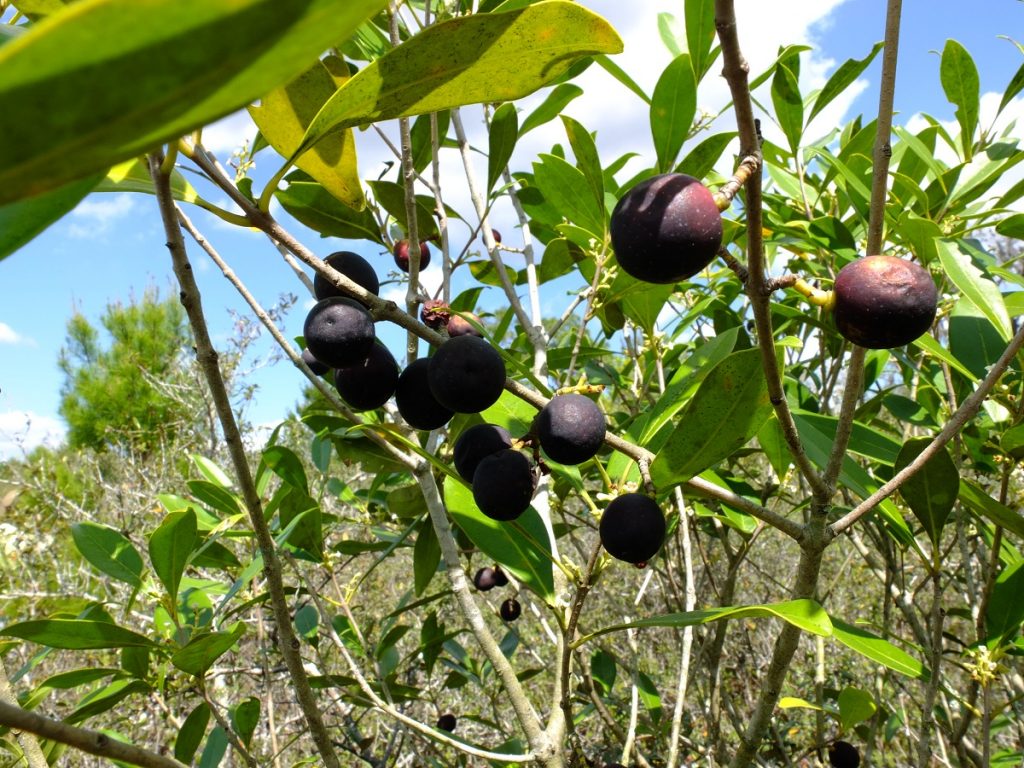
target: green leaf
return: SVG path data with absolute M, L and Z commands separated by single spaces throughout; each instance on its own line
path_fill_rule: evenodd
M 693 148 L 675 168 L 675 172 L 688 174 L 702 180 L 713 168 L 730 142 L 737 136 L 737 132 L 725 132 L 711 135 Z
M 1024 424 L 1019 424 L 1012 427 L 1002 434 L 999 442 L 1001 449 L 1011 457 L 1018 460 L 1024 458 Z
M 473 103 L 512 101 L 527 96 L 565 72 L 575 60 L 586 55 L 621 52 L 623 45 L 615 30 L 602 18 L 583 7 L 564 0 L 553 0 L 514 11 L 458 17 L 429 27 L 366 66 L 333 95 L 311 124 L 299 151 L 303 151 L 334 130 L 387 119 L 422 114 Z
M 660 172 L 667 172 L 672 168 L 684 141 L 690 131 L 696 111 L 696 80 L 690 55 L 685 53 L 678 56 L 669 63 L 661 74 L 653 91 L 649 113 L 651 130 Z
M 955 113 L 961 129 L 961 137 L 964 159 L 969 162 L 972 158 L 973 138 L 978 123 L 980 90 L 980 82 L 977 68 L 968 51 L 956 40 L 948 39 L 942 53 L 940 65 L 940 80 L 947 99 L 957 107 Z
M 503 391 L 498 401 L 480 414 L 486 423 L 495 424 L 504 428 L 514 436 L 525 435 L 529 430 L 538 412 L 536 407 L 526 402 L 509 392 Z
M 871 718 L 878 709 L 871 695 L 866 691 L 848 685 L 840 693 L 838 699 L 840 718 L 843 728 L 848 730 Z
M 290 157 L 299 146 L 307 128 L 324 104 L 349 78 L 347 63 L 333 56 L 324 61 L 317 61 L 312 67 L 287 84 L 262 95 L 261 106 L 249 106 L 248 111 L 266 141 L 283 157 Z M 297 159 L 296 165 L 321 185 L 338 200 L 353 209 L 360 210 L 366 205 L 358 172 L 355 140 L 352 129 L 335 132 L 318 142 L 314 148 Z
M 923 467 L 900 486 L 900 493 L 934 544 L 938 545 L 943 527 L 957 499 L 960 482 L 959 472 L 948 451 L 944 447 L 925 463 Z M 917 458 L 932 441 L 929 437 L 907 439 L 893 467 L 895 471 L 899 472 Z
M 1000 503 L 981 487 L 969 479 L 963 478 L 960 484 L 960 500 L 974 513 L 1011 532 L 1020 538 L 1024 540 L 1024 517 L 1018 512 Z
M 713 58 L 710 54 L 715 37 L 715 21 L 714 0 L 685 0 L 685 19 L 687 47 L 693 62 L 693 67 L 698 83 L 710 69 Z
M 286 447 L 278 445 L 266 448 L 262 455 L 262 462 L 278 477 L 293 488 L 303 491 L 308 490 L 308 481 L 301 461 L 295 453 Z
M 576 164 L 587 180 L 599 209 L 604 210 L 605 204 L 604 177 L 597 148 L 593 136 L 581 123 L 566 115 L 560 115 L 576 160 Z
M 13 253 L 36 237 L 52 224 L 74 209 L 78 204 L 101 181 L 102 175 L 92 175 L 50 190 L 44 193 L 27 199 L 19 200 L 0 205 L 0 260 Z
M 361 22 L 385 5 L 383 0 L 148 0 L 95 0 L 73 4 L 0 49 L 0 136 L 0 204 L 45 192 L 111 167 L 233 112 L 307 69 L 324 50 L 350 36 Z
M 818 94 L 807 118 L 808 125 L 814 117 L 854 82 L 872 62 L 878 53 L 884 46 L 883 41 L 874 44 L 869 54 L 861 60 L 848 59 L 834 72 Z
M 515 105 L 511 103 L 504 103 L 497 108 L 493 114 L 489 128 L 488 177 L 487 189 L 488 195 L 507 165 L 518 139 L 518 119 Z
M 188 480 L 187 484 L 192 494 L 200 501 L 212 509 L 229 516 L 237 515 L 244 510 L 244 503 L 239 496 L 219 485 L 202 480 Z
M 367 182 L 376 200 L 390 215 L 394 217 L 404 231 L 408 232 L 409 228 L 405 200 L 404 186 L 399 183 L 384 180 Z M 437 223 L 433 215 L 434 211 L 434 201 L 431 196 L 429 205 L 424 202 L 423 196 L 416 196 L 416 217 L 420 241 L 438 235 Z
M 65 722 L 72 724 L 78 723 L 112 709 L 125 699 L 135 693 L 149 693 L 153 690 L 148 684 L 141 680 L 122 679 L 113 681 L 97 690 L 92 691 L 80 700 L 73 711 L 64 718 Z
M 144 567 L 143 559 L 130 541 L 118 531 L 110 527 L 89 522 L 81 522 L 72 525 L 71 532 L 76 548 L 98 571 L 137 588 L 141 586 L 141 577 Z
M 42 645 L 54 648 L 82 650 L 117 648 L 132 646 L 152 647 L 157 644 L 149 638 L 109 622 L 83 619 L 41 619 L 6 625 L 0 629 L 0 636 L 15 637 Z
M 472 493 L 464 483 L 448 475 L 444 483 L 444 492 L 447 509 L 456 523 L 479 549 L 499 563 L 548 603 L 554 600 L 553 572 L 547 532 L 539 514 L 531 507 L 513 523 L 495 521 L 482 514 L 474 502 Z
M 1024 213 L 1018 213 L 1010 216 L 1000 221 L 996 226 L 996 232 L 999 234 L 1009 238 L 1024 239 Z
M 990 649 L 1015 636 L 1024 618 L 1024 600 L 1020 599 L 1024 585 L 1024 562 L 1020 562 L 1015 565 L 1007 568 L 1000 574 L 993 586 L 991 597 L 985 616 L 986 643 Z
M 211 714 L 209 706 L 203 701 L 188 715 L 177 734 L 174 747 L 174 755 L 177 760 L 186 764 L 191 764 L 205 733 Z
M 440 545 L 433 527 L 428 517 L 424 521 L 419 530 L 414 549 L 414 590 L 417 597 L 423 594 L 436 572 L 441 556 Z
M 991 322 L 1005 341 L 1009 341 L 1013 333 L 1010 321 L 1002 295 L 997 285 L 983 273 L 973 262 L 970 256 L 955 241 L 939 240 L 936 244 L 943 269 L 953 283 Z
M 1022 64 L 1012 77 L 1003 95 L 997 113 L 997 117 L 1005 108 L 1017 95 L 1024 87 L 1024 64 Z
M 821 636 L 831 636 L 833 629 L 829 616 L 817 602 L 807 599 L 799 599 L 779 603 L 734 607 L 722 607 L 650 617 L 631 622 L 603 628 L 577 641 L 577 645 L 602 635 L 631 628 L 656 627 L 674 627 L 678 628 L 698 625 L 725 619 L 750 618 L 779 618 L 804 631 Z
M 151 535 L 149 541 L 149 551 L 154 570 L 172 599 L 176 600 L 181 578 L 189 558 L 197 542 L 197 522 L 195 512 L 191 509 L 172 513 L 166 516 L 163 522 Z
M 529 131 L 546 123 L 560 115 L 571 101 L 583 94 L 583 89 L 573 83 L 562 83 L 553 88 L 542 103 L 523 121 L 519 131 L 520 136 L 524 135 Z
M 771 88 L 771 95 L 777 118 L 788 141 L 790 150 L 795 154 L 799 148 L 804 118 L 802 97 L 800 93 L 797 77 L 787 66 L 788 62 L 780 62 L 775 71 Z
M 689 479 L 726 458 L 749 441 L 758 431 L 772 413 L 767 386 L 761 366 L 760 350 L 754 348 L 730 354 L 705 378 L 697 392 L 681 414 L 674 431 L 650 467 L 652 480 L 661 491 Z
M 538 155 L 540 161 L 533 164 L 536 185 L 540 190 L 547 201 L 558 209 L 563 217 L 586 230 L 596 238 L 603 240 L 606 224 L 604 206 L 599 204 L 589 192 L 590 187 L 584 174 L 566 161 L 554 155 L 542 153 Z
M 155 189 L 146 160 L 137 158 L 123 162 L 111 168 L 103 179 L 99 182 L 94 191 L 114 193 L 125 192 L 148 194 L 155 194 Z M 178 170 L 173 170 L 170 177 L 171 195 L 176 201 L 204 205 L 209 205 L 200 197 L 195 189 Z
M 245 631 L 245 624 L 239 621 L 229 632 L 213 632 L 192 638 L 186 645 L 175 652 L 171 658 L 171 662 L 179 669 L 189 674 L 199 677 L 203 675 L 215 661 L 232 648 Z
M 886 640 L 864 630 L 832 617 L 832 637 L 855 652 L 896 672 L 908 677 L 927 680 L 930 675 L 927 669 L 916 659 Z
M 219 725 L 212 729 L 198 761 L 198 768 L 218 768 L 230 745 L 229 738 L 224 728 Z
M 212 460 L 200 454 L 191 454 L 190 458 L 196 468 L 203 476 L 208 481 L 224 489 L 229 490 L 233 487 L 233 482 L 226 472 Z
M 657 23 L 659 36 L 673 58 L 679 56 L 683 51 L 679 43 L 676 32 L 673 28 L 678 23 L 672 14 L 665 12 L 660 12 L 657 17 Z
M 358 240 L 363 239 L 383 245 L 383 240 L 371 210 L 366 208 L 358 212 L 340 202 L 321 185 L 313 182 L 291 181 L 286 188 L 276 190 L 275 196 L 285 210 L 301 223 L 325 236 Z
M 232 727 L 246 746 L 250 745 L 253 735 L 260 720 L 260 711 L 261 707 L 260 700 L 254 696 L 250 696 L 229 710 Z
M 646 94 L 640 85 L 635 82 L 628 74 L 611 59 L 607 56 L 603 55 L 594 56 L 594 61 L 628 89 L 649 105 L 651 100 Z

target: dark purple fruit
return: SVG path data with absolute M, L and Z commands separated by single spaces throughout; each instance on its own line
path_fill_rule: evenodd
M 437 721 L 437 729 L 452 732 L 455 730 L 457 724 L 457 720 L 454 714 L 448 713 L 440 715 Z
M 834 286 L 834 317 L 837 328 L 842 336 L 851 342 L 870 349 L 888 349 L 908 344 L 929 330 L 935 318 L 938 296 L 935 284 L 927 270 L 915 263 L 892 256 L 878 255 L 862 258 L 843 267 L 837 275 Z
M 495 577 L 495 569 L 490 567 L 485 567 L 478 570 L 474 575 L 473 582 L 476 589 L 480 591 L 488 591 L 498 586 Z
M 666 535 L 666 523 L 662 509 L 650 498 L 640 493 L 626 493 L 616 498 L 607 506 L 600 522 L 599 530 L 601 542 L 608 553 L 619 560 L 635 564 L 649 561 L 660 550 Z
M 507 576 L 498 565 L 496 565 L 493 570 L 493 575 L 494 585 L 498 587 L 508 586 L 509 581 Z
M 373 319 L 363 306 L 353 299 L 337 296 L 320 300 L 310 311 L 304 323 L 304 335 L 307 349 L 320 362 L 333 368 L 338 368 L 353 364 L 366 358 L 372 350 L 375 342 L 375 332 Z
M 330 369 L 330 367 L 317 360 L 309 350 L 310 349 L 302 349 L 302 359 L 314 374 L 318 376 L 321 376 L 327 373 Z
M 846 741 L 838 740 L 829 745 L 828 756 L 830 764 L 834 768 L 857 768 L 860 764 L 860 754 L 856 747 Z
M 519 602 L 514 598 L 508 598 L 499 606 L 499 614 L 502 620 L 508 622 L 515 621 L 521 614 L 521 607 Z
M 469 482 L 472 482 L 476 468 L 482 459 L 501 450 L 511 449 L 512 445 L 510 434 L 502 427 L 492 424 L 477 424 L 470 427 L 460 434 L 454 445 L 454 464 L 459 475 Z
M 397 241 L 394 247 L 393 255 L 396 266 L 404 272 L 408 273 L 410 269 L 410 242 L 404 239 Z M 426 268 L 430 262 L 430 252 L 426 242 L 420 241 L 420 254 L 419 267 L 421 270 Z
M 357 412 L 373 410 L 385 404 L 395 392 L 399 377 L 399 369 L 394 357 L 384 345 L 377 342 L 366 359 L 352 365 L 336 369 L 334 377 L 336 387 L 340 395 L 351 408 Z
M 497 230 L 492 228 L 491 232 L 495 243 L 499 245 L 502 241 L 501 233 Z
M 670 173 L 653 177 L 637 184 L 622 196 L 613 210 L 610 226 L 612 244 L 621 269 L 636 279 L 651 283 L 670 284 L 693 276 L 709 264 L 720 249 L 723 232 L 721 215 L 711 192 L 698 180 L 685 174 Z
M 598 405 L 584 395 L 572 393 L 555 396 L 538 414 L 535 424 L 537 434 L 542 450 L 554 461 L 562 464 L 577 465 L 593 457 L 601 447 L 606 434 L 606 418 Z
M 450 339 L 443 343 L 430 359 L 428 371 L 428 382 L 430 390 L 438 402 L 457 413 L 479 413 L 494 404 L 499 398 L 503 390 L 506 374 L 504 359 L 486 340 L 469 335 Z
M 517 518 L 528 509 L 536 486 L 536 476 L 527 457 L 515 450 L 505 449 L 481 459 L 473 477 L 472 487 L 474 499 L 481 512 L 492 519 L 500 521 L 510 521 Z
M 355 253 L 347 251 L 339 251 L 329 255 L 325 260 L 327 264 L 374 295 L 379 295 L 379 280 L 373 268 L 367 260 Z M 314 276 L 314 291 L 316 298 L 320 300 L 333 296 L 342 296 L 346 295 L 325 277 L 318 272 Z
M 454 415 L 454 411 L 441 405 L 432 394 L 428 385 L 429 358 L 419 358 L 404 369 L 399 376 L 395 393 L 396 404 L 403 419 L 413 428 L 423 430 L 433 430 L 445 425 Z

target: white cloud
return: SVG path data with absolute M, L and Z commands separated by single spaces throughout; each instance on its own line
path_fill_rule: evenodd
M 49 416 L 40 415 L 30 411 L 10 411 L 0 413 L 0 461 L 17 457 L 25 454 L 41 444 L 56 448 L 65 438 L 66 428 L 62 422 Z
M 36 342 L 29 337 L 23 336 L 14 330 L 11 326 L 4 322 L 0 322 L 0 344 L 19 345 L 24 345 L 35 346 Z
M 240 147 L 247 138 L 250 142 L 255 136 L 256 128 L 247 112 L 243 109 L 216 122 L 204 128 L 202 135 L 202 143 L 209 150 L 217 154 L 230 154 Z
M 121 220 L 134 210 L 137 201 L 131 193 L 119 193 L 89 196 L 74 209 L 68 231 L 71 237 L 86 239 L 98 237 L 106 233 L 116 221 Z

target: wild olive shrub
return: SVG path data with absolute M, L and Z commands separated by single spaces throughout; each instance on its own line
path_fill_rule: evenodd
M 23 32 L 0 47 L 0 212 L 5 255 L 95 190 L 149 193 L 160 212 L 185 311 L 230 457 L 194 456 L 186 493 L 158 495 L 160 520 L 124 529 L 80 520 L 75 549 L 109 585 L 107 598 L 27 610 L 0 628 L 13 695 L 0 703 L 3 746 L 35 768 L 70 748 L 142 765 L 245 763 L 493 765 L 869 764 L 1011 765 L 1021 739 L 1021 500 L 1022 393 L 1019 273 L 978 235 L 1021 236 L 1018 139 L 980 125 L 978 75 L 969 53 L 953 40 L 941 52 L 938 82 L 955 108 L 959 133 L 930 118 L 917 134 L 892 123 L 899 1 L 890 3 L 877 111 L 819 135 L 807 126 L 876 61 L 882 45 L 838 66 L 820 92 L 800 92 L 801 47 L 783 47 L 767 71 L 747 72 L 731 0 L 685 1 L 677 54 L 648 94 L 613 62 L 622 42 L 607 21 L 568 1 L 388 4 L 381 0 L 276 2 L 90 0 L 39 23 L 43 6 L 24 2 Z M 203 247 L 243 295 L 318 397 L 303 415 L 309 450 L 294 450 L 275 438 L 247 452 L 213 350 L 190 257 Z M 195 206 L 266 235 L 266 248 L 312 268 L 318 293 L 300 344 L 288 339 L 187 214 Z M 637 97 L 634 157 L 612 157 L 586 126 L 564 113 L 585 67 L 602 67 Z M 202 143 L 201 126 L 245 105 L 260 131 L 232 180 Z M 389 172 L 359 176 L 355 151 L 370 138 L 355 127 L 381 129 L 396 153 Z M 698 94 L 722 72 L 732 94 L 727 113 L 697 116 Z M 551 151 L 527 158 L 515 151 L 522 134 L 543 126 L 555 138 Z M 318 235 L 343 238 L 352 256 L 321 256 Z M 1002 109 L 1024 88 L 1024 68 L 1007 76 Z M 377 296 L 384 281 L 400 280 L 404 305 Z M 388 323 L 404 330 L 404 349 L 381 347 Z M 172 725 L 153 730 L 125 712 L 157 713 Z M 519 100 L 544 88 L 545 100 L 528 114 Z M 257 180 L 244 174 L 255 161 L 277 171 Z M 483 115 L 486 136 L 466 132 Z M 228 197 L 239 213 L 209 202 Z

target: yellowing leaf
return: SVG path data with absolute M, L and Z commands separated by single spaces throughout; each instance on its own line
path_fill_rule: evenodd
M 290 157 L 299 146 L 309 124 L 334 92 L 349 79 L 345 63 L 335 56 L 325 61 L 319 61 L 310 69 L 288 84 L 265 95 L 260 106 L 249 107 L 249 113 L 269 144 L 284 157 Z M 358 174 L 356 148 L 352 129 L 329 134 L 310 151 L 298 158 L 296 165 L 308 174 L 333 196 L 345 204 L 357 210 L 364 209 L 365 201 Z

